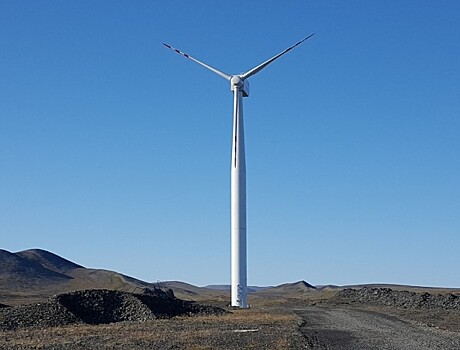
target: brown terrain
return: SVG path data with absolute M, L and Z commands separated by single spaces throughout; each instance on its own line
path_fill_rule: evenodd
M 0 349 L 148 349 L 412 349 L 460 349 L 460 290 L 389 285 L 367 285 L 343 287 L 331 286 L 315 287 L 303 281 L 264 288 L 253 287 L 249 297 L 251 308 L 246 310 L 231 309 L 228 305 L 230 298 L 228 289 L 224 286 L 197 287 L 181 282 L 148 283 L 111 271 L 85 268 L 47 251 L 35 249 L 16 253 L 0 250 Z

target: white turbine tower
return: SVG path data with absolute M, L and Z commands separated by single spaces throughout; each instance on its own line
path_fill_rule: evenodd
M 229 81 L 234 95 L 233 128 L 232 148 L 231 171 L 231 305 L 237 307 L 244 308 L 248 308 L 247 297 L 247 265 L 246 242 L 246 173 L 244 139 L 243 112 L 242 97 L 249 97 L 249 84 L 247 79 L 256 74 L 275 60 L 302 43 L 314 35 L 313 33 L 290 47 L 245 73 L 236 75 L 230 75 L 216 69 L 167 44 L 163 43 L 164 46 L 210 70 Z

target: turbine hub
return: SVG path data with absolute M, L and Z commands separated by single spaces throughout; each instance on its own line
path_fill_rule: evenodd
M 244 98 L 249 96 L 249 84 L 248 80 L 243 79 L 241 76 L 236 75 L 232 77 L 230 81 L 231 83 L 231 90 L 236 91 L 241 91 Z
M 236 75 L 231 78 L 231 85 L 234 87 L 239 87 L 243 86 L 244 82 L 242 78 L 241 77 Z

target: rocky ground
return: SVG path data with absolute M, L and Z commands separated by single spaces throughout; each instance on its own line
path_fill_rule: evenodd
M 393 290 L 389 288 L 369 288 L 365 287 L 360 289 L 345 289 L 341 291 L 335 296 L 334 300 L 339 301 L 354 303 L 381 305 L 399 308 L 414 309 L 452 310 L 460 311 L 460 295 L 452 293 L 444 294 L 417 293 L 415 292 Z
M 172 293 L 159 290 L 146 290 L 142 293 L 132 293 L 104 290 L 87 290 L 56 295 L 41 303 L 12 307 L 0 308 L 0 349 L 86 349 L 90 348 L 107 349 L 144 349 L 148 348 L 173 349 L 374 349 L 460 349 L 460 295 L 451 293 L 437 294 L 402 291 L 385 288 L 362 288 L 328 292 L 314 291 L 310 293 L 304 292 L 304 298 L 255 298 L 251 309 L 245 310 L 200 305 L 175 298 Z M 209 300 L 224 307 L 222 301 Z
M 358 289 L 346 289 L 341 291 L 333 297 L 327 300 L 324 304 L 344 308 L 363 309 L 397 317 L 419 325 L 455 332 L 460 334 L 460 294 L 448 292 L 440 293 L 415 292 L 400 290 L 393 290 L 389 288 L 365 288 Z
M 307 341 L 306 349 L 327 349 L 360 350 L 374 349 L 379 350 L 421 350 L 425 349 L 454 350 L 460 349 L 460 334 L 412 322 L 408 319 L 381 312 L 349 308 L 343 308 L 334 306 L 320 307 L 311 306 L 303 308 L 298 308 L 294 310 L 303 320 L 300 330 Z

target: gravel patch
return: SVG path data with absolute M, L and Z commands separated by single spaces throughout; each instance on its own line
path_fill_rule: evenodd
M 304 322 L 300 328 L 307 342 L 307 349 L 328 349 L 361 350 L 375 349 L 382 350 L 419 350 L 423 349 L 454 350 L 460 349 L 460 334 L 421 326 L 407 322 L 395 316 L 364 310 L 359 310 L 350 308 L 330 307 L 306 307 L 295 310 L 297 314 L 303 318 Z

